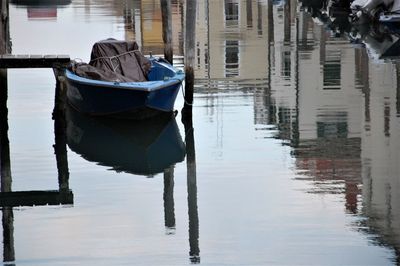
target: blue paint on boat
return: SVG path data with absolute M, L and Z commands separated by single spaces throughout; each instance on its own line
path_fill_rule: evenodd
M 148 77 L 148 81 L 142 82 L 115 82 L 95 80 L 78 76 L 68 69 L 66 71 L 66 77 L 68 82 L 67 97 L 68 101 L 74 108 L 83 113 L 101 116 L 105 115 L 110 116 L 136 118 L 140 119 L 155 115 L 159 113 L 174 111 L 174 105 L 176 98 L 185 76 L 182 71 L 175 68 L 165 61 L 152 57 L 150 59 L 152 65 Z

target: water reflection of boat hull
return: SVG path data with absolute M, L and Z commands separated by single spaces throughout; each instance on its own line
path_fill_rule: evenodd
M 161 172 L 168 167 L 183 160 L 185 156 L 185 146 L 180 135 L 178 127 L 174 116 L 170 115 L 166 116 L 160 116 L 153 119 L 141 121 L 112 120 L 108 118 L 95 118 L 87 116 L 76 111 L 71 108 L 67 108 L 67 140 L 69 148 L 79 154 L 88 161 L 92 161 L 105 166 L 110 166 L 112 170 L 125 172 L 142 175 L 153 175 Z

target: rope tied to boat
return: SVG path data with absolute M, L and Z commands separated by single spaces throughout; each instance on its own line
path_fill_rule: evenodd
M 117 62 L 117 65 L 115 66 L 112 60 L 114 59 L 118 59 L 118 58 L 138 51 L 140 50 L 131 50 L 117 55 L 111 56 L 106 56 L 100 57 L 90 60 L 89 64 L 91 64 L 93 62 L 105 59 L 109 59 L 113 72 L 116 72 L 117 68 L 120 67 L 120 63 Z
M 184 101 L 185 104 L 189 106 L 193 106 L 193 103 L 188 103 L 186 100 L 184 89 L 182 83 L 180 84 L 182 85 L 180 85 Z

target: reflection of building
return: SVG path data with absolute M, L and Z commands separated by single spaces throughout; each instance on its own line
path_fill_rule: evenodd
M 308 171 L 318 184 L 316 190 L 322 193 L 345 193 L 346 209 L 353 213 L 357 213 L 357 197 L 359 193 L 358 186 L 361 182 L 360 139 L 361 121 L 362 91 L 358 90 L 355 78 L 355 50 L 345 38 L 333 38 L 324 29 L 308 22 L 309 18 L 303 17 L 299 26 L 300 35 L 299 62 L 298 102 L 299 114 L 298 118 L 299 142 L 298 151 L 296 155 L 298 168 Z M 309 38 L 315 42 L 310 50 Z
M 310 16 L 299 12 L 298 19 L 290 24 L 291 31 L 285 22 L 289 13 L 286 6 L 273 7 L 274 31 L 273 37 L 275 42 L 271 55 L 271 91 L 259 95 L 264 106 L 255 108 L 256 118 L 262 118 L 262 111 L 265 115 L 266 120 L 256 119 L 256 123 L 276 124 L 278 131 L 277 136 L 291 144 L 299 180 L 311 181 L 312 185 L 309 192 L 315 193 L 344 195 L 345 207 L 348 212 L 364 216 L 362 224 L 368 233 L 373 235 L 380 245 L 387 245 L 395 250 L 397 262 L 400 260 L 400 118 L 400 86 L 398 82 L 400 75 L 399 65 L 388 63 L 373 64 L 365 50 L 353 48 L 347 39 L 335 35 L 314 23 Z M 296 93 L 284 93 L 287 88 L 292 88 Z M 283 40 L 291 33 L 289 45 Z M 362 209 L 360 205 L 362 198 Z
M 255 122 L 258 124 L 268 124 L 273 123 L 278 125 L 279 139 L 288 140 L 292 139 L 292 122 L 295 115 L 297 76 L 297 45 L 295 41 L 297 38 L 297 33 L 295 25 L 296 15 L 296 1 L 287 1 L 286 5 L 280 5 L 270 6 L 270 14 L 272 27 L 270 29 L 271 36 L 269 41 L 270 49 L 270 55 L 269 59 L 270 67 L 270 89 L 275 97 L 271 98 L 268 94 L 272 94 L 268 90 L 260 92 L 266 102 L 270 102 L 268 110 L 261 110 L 260 107 L 264 105 L 255 104 Z M 256 103 L 259 97 L 255 96 Z
M 315 25 L 311 18 L 305 13 L 296 14 L 296 1 L 288 1 L 283 5 L 273 6 L 273 44 L 269 60 L 271 65 L 270 90 L 256 95 L 257 103 L 264 103 L 263 107 L 255 106 L 256 123 L 265 123 L 277 125 L 277 137 L 285 141 L 293 147 L 293 154 L 296 159 L 296 167 L 301 174 L 298 178 L 312 181 L 314 185 L 311 192 L 320 193 L 336 193 L 345 195 L 345 207 L 349 212 L 356 213 L 358 203 L 359 187 L 362 182 L 361 177 L 361 158 L 360 149 L 361 143 L 362 91 L 357 88 L 357 82 L 355 78 L 355 51 L 344 38 L 334 38 L 321 27 Z
M 364 122 L 362 140 L 363 184 L 363 213 L 367 218 L 365 222 L 369 230 L 373 233 L 377 235 L 377 240 L 382 244 L 394 247 L 397 257 L 397 262 L 399 262 L 400 256 L 400 148 L 400 121 L 399 98 L 400 94 L 399 87 L 399 65 L 389 63 L 385 64 L 375 65 L 369 62 L 364 62 L 361 68 L 364 73 L 369 76 L 369 81 L 365 97 Z
M 197 69 L 195 69 L 196 79 L 218 80 L 227 78 L 253 80 L 267 80 L 269 50 L 267 45 L 268 39 L 268 4 L 263 2 L 240 0 L 225 0 L 223 1 L 198 1 L 197 12 L 196 37 L 197 46 L 196 55 Z M 163 54 L 162 27 L 160 1 L 156 0 L 136 0 L 126 3 L 124 16 L 127 26 L 127 37 L 136 39 L 146 53 L 150 51 L 154 54 Z M 172 4 L 173 39 L 174 55 L 183 55 L 183 33 L 184 1 L 174 0 Z M 133 29 L 134 35 L 130 35 Z
M 124 16 L 126 25 L 129 25 L 126 29 L 126 39 L 135 39 L 142 48 L 145 53 L 151 52 L 154 54 L 163 54 L 162 24 L 160 0 L 134 0 L 126 2 L 125 12 Z M 174 55 L 182 55 L 183 48 L 182 31 L 183 2 L 180 0 L 172 0 L 171 6 L 172 10 L 173 38 Z
M 208 21 L 201 18 L 198 19 L 198 27 L 199 35 L 207 33 L 206 38 L 198 38 L 199 42 L 199 51 L 205 58 L 198 58 L 198 69 L 196 73 L 203 73 L 204 76 L 196 76 L 200 78 L 219 79 L 225 78 L 240 79 L 266 79 L 268 71 L 268 47 L 267 43 L 268 39 L 268 4 L 255 1 L 232 0 L 226 0 L 222 1 L 207 1 L 208 5 L 201 8 L 206 10 Z M 202 50 L 209 53 L 201 53 Z M 204 21 L 202 26 L 201 21 Z

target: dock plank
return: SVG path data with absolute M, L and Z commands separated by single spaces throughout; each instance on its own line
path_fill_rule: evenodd
M 66 67 L 71 62 L 69 55 L 19 55 L 5 54 L 0 56 L 0 68 L 45 68 Z

